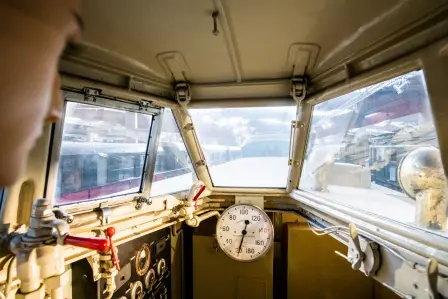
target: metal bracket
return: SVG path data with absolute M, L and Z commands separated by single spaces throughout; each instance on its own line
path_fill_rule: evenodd
M 84 101 L 89 102 L 96 102 L 96 96 L 99 96 L 101 91 L 102 90 L 90 88 L 84 87 L 83 90 L 85 97 L 84 96 Z
M 133 199 L 137 201 L 136 202 L 135 209 L 139 210 L 142 209 L 142 208 L 144 204 L 151 205 L 152 203 L 152 199 L 145 197 L 141 196 L 137 196 Z
M 153 110 L 154 107 L 152 106 L 152 102 L 148 101 L 144 101 L 142 100 L 138 102 L 139 107 L 139 111 L 148 112 L 151 110 Z
M 197 167 L 204 166 L 206 165 L 206 161 L 204 160 L 200 160 L 196 162 L 195 163 L 196 168 Z
M 292 128 L 295 129 L 300 128 L 304 128 L 304 122 L 302 121 L 297 120 L 293 120 L 291 126 L 292 124 Z
M 290 84 L 290 94 L 296 102 L 298 104 L 306 97 L 307 87 L 307 79 L 303 76 L 296 76 L 291 79 Z
M 186 132 L 194 130 L 194 126 L 193 123 L 187 123 L 183 128 L 184 131 Z
M 299 167 L 301 163 L 301 161 L 299 160 L 294 160 L 291 158 L 292 154 L 292 151 L 295 146 L 294 141 L 295 130 L 298 128 L 303 129 L 304 127 L 304 121 L 294 120 L 291 122 L 291 126 L 290 137 L 291 142 L 289 150 L 288 159 L 288 166 L 290 166 L 294 165 L 295 167 Z
M 189 84 L 185 82 L 178 82 L 180 83 L 176 83 L 175 88 L 174 87 L 176 94 L 176 99 L 179 104 L 186 109 L 188 104 L 191 100 L 191 89 Z
M 112 211 L 109 207 L 105 206 L 105 207 L 100 206 L 101 215 L 100 216 L 101 225 L 106 225 L 111 223 L 111 219 Z

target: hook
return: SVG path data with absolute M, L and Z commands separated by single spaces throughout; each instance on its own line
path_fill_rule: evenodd
M 219 14 L 219 11 L 215 11 L 212 13 L 213 23 L 213 29 L 212 33 L 216 36 L 220 33 L 219 29 L 218 31 L 217 18 Z

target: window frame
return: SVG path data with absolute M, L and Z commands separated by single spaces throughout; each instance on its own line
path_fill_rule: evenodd
M 86 210 L 129 202 L 140 196 L 149 197 L 150 185 L 147 180 L 153 176 L 148 172 L 152 170 L 149 167 L 154 144 L 152 142 L 156 133 L 157 121 L 157 117 L 163 109 L 159 107 L 145 105 L 146 103 L 139 102 L 100 95 L 91 96 L 78 90 L 73 90 L 62 88 L 63 102 L 63 110 L 61 120 L 53 125 L 50 148 L 49 161 L 45 186 L 44 196 L 51 199 L 54 205 L 68 211 L 72 212 L 82 210 Z M 68 102 L 85 104 L 100 107 L 108 108 L 151 115 L 152 119 L 148 133 L 148 141 L 146 145 L 145 157 L 139 192 L 115 196 L 107 196 L 96 199 L 86 200 L 64 204 L 57 204 L 54 202 L 60 161 L 60 153 L 62 142 L 66 107 Z
M 151 198 L 155 198 L 162 197 L 168 195 L 177 194 L 188 191 L 189 189 L 178 190 L 174 192 L 170 193 L 164 193 L 159 195 L 155 195 L 151 196 L 150 193 L 153 181 L 155 169 L 156 169 L 156 164 L 157 152 L 160 140 L 163 124 L 163 119 L 166 115 L 166 109 L 170 109 L 174 120 L 177 127 L 183 143 L 186 149 L 186 152 L 192 164 L 192 168 L 198 180 L 200 180 L 198 175 L 197 168 L 192 158 L 189 150 L 186 143 L 185 137 L 182 131 L 182 127 L 181 127 L 177 118 L 176 117 L 174 109 L 166 107 L 162 109 L 162 110 L 158 116 L 158 120 L 156 123 L 157 127 L 156 130 L 156 134 L 153 139 L 154 145 L 156 150 L 152 152 L 152 155 L 150 161 L 150 171 L 151 175 L 148 180 L 148 196 Z
M 258 193 L 277 194 L 282 195 L 287 193 L 288 178 L 289 174 L 289 169 L 286 178 L 284 187 L 249 187 L 227 186 L 223 186 L 215 185 L 212 176 L 210 172 L 209 165 L 207 159 L 203 153 L 202 145 L 201 145 L 195 124 L 192 117 L 191 122 L 193 123 L 193 127 L 195 143 L 201 154 L 205 162 L 205 166 L 212 185 L 212 190 L 214 194 L 221 193 L 223 194 L 228 193 Z M 298 105 L 294 105 L 294 101 L 291 101 L 291 105 L 284 103 L 280 107 L 279 105 L 265 106 L 261 105 L 257 106 L 252 105 L 248 106 L 228 107 L 192 107 L 187 110 L 222 109 L 228 109 L 251 108 L 260 108 L 283 107 L 290 107 L 293 109 L 295 109 L 294 116 L 291 122 L 295 122 L 297 118 L 298 109 Z M 289 151 L 293 145 L 291 137 L 290 139 L 288 147 Z M 289 160 L 291 155 L 290 151 L 287 158 Z M 195 161 L 193 164 L 196 165 Z
M 344 84 L 322 94 L 313 95 L 310 99 L 305 100 L 301 103 L 302 111 L 306 111 L 306 115 L 304 116 L 307 120 L 303 133 L 305 136 L 305 141 L 302 147 L 303 152 L 300 158 L 300 166 L 297 183 L 294 187 L 294 190 L 299 190 L 304 192 L 308 192 L 299 188 L 303 167 L 305 160 L 305 154 L 307 150 L 309 141 L 314 108 L 317 105 L 331 100 L 341 96 L 346 95 L 354 91 L 373 85 L 401 76 L 414 71 L 422 70 L 425 75 L 424 67 L 415 59 L 408 60 L 406 59 L 404 63 L 399 63 L 394 69 L 387 65 L 379 71 L 375 71 L 373 74 L 367 73 L 351 84 Z M 423 81 L 426 85 L 426 76 Z
M 362 229 L 369 230 L 369 225 L 374 224 L 383 229 L 386 235 L 390 233 L 396 233 L 401 236 L 405 236 L 414 243 L 404 247 L 411 250 L 420 249 L 419 244 L 425 244 L 442 251 L 447 251 L 448 245 L 448 235 L 444 235 L 413 225 L 405 223 L 379 215 L 357 207 L 334 201 L 329 201 L 323 197 L 300 188 L 299 187 L 301 177 L 302 167 L 299 169 L 299 178 L 297 184 L 290 194 L 291 198 L 297 201 L 298 208 L 313 209 L 318 208 L 320 212 L 331 216 L 337 219 L 350 219 Z M 302 108 L 307 111 L 307 115 L 309 119 L 304 128 L 304 133 L 306 137 L 306 141 L 303 145 L 304 152 L 308 147 L 312 118 L 312 114 L 314 106 L 362 88 L 395 78 L 413 71 L 422 71 L 424 76 L 423 81 L 427 89 L 427 92 L 433 115 L 436 132 L 439 133 L 440 128 L 436 114 L 434 112 L 433 102 L 438 101 L 433 99 L 431 92 L 428 88 L 428 80 L 427 72 L 432 72 L 426 66 L 424 58 L 430 60 L 437 59 L 436 55 L 425 57 L 424 53 L 430 53 L 439 47 L 439 44 L 435 44 L 421 50 L 411 55 L 387 64 L 380 68 L 368 72 L 353 79 L 351 84 L 343 84 L 336 86 L 332 89 L 314 95 L 302 103 Z M 438 255 L 435 258 L 448 266 L 447 258 Z M 425 256 L 428 251 L 423 249 L 418 253 Z M 373 235 L 383 237 L 383 234 L 371 231 Z M 300 160 L 302 166 L 305 160 L 304 153 Z M 443 152 L 441 152 L 443 163 Z

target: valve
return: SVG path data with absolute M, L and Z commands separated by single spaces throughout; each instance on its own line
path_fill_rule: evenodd
M 189 206 L 193 206 L 195 211 L 196 209 L 197 211 L 197 201 L 202 193 L 204 192 L 206 188 L 205 184 L 201 181 L 197 181 L 191 188 L 188 194 L 186 201 L 186 205 Z
M 113 244 L 112 238 L 115 234 L 116 233 L 115 228 L 111 227 L 110 227 L 105 230 L 106 237 L 107 235 L 109 246 L 110 246 L 112 263 L 116 268 L 119 272 L 120 268 L 119 261 L 116 249 Z
M 46 199 L 39 199 L 34 202 L 30 219 L 30 223 L 27 231 L 23 233 L 15 233 L 10 236 L 8 243 L 10 251 L 16 255 L 17 272 L 17 276 L 21 283 L 18 294 L 25 294 L 31 296 L 38 295 L 46 290 L 52 293 L 60 293 L 64 284 L 68 282 L 69 273 L 65 268 L 64 253 L 62 247 L 56 245 L 71 245 L 99 251 L 101 252 L 109 250 L 112 246 L 109 238 L 97 238 L 73 236 L 69 234 L 69 225 L 66 220 L 58 219 L 54 212 L 50 201 Z

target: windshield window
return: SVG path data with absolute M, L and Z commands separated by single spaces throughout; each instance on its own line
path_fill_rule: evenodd
M 208 167 L 214 186 L 224 187 L 285 188 L 287 179 L 291 121 L 295 119 L 296 107 L 259 107 L 255 108 L 230 108 L 208 109 L 193 109 L 189 111 L 196 129 L 199 141 L 207 162 Z
M 182 191 L 190 189 L 192 185 L 197 179 L 196 175 L 192 166 L 191 160 L 187 151 L 175 119 L 170 109 L 165 109 L 157 153 L 156 162 L 151 188 L 150 195 L 154 196 Z
M 152 116 L 138 113 L 71 102 L 67 102 L 63 124 L 63 130 L 56 190 L 56 204 L 64 204 L 131 193 L 139 192 L 147 153 L 147 146 L 152 123 Z
M 446 185 L 440 158 L 436 133 L 422 71 L 415 71 L 390 80 L 367 87 L 317 105 L 313 109 L 308 145 L 299 188 L 307 190 L 327 199 L 353 206 L 406 223 L 441 231 L 446 228 L 446 201 L 443 196 Z M 408 154 L 412 159 L 409 165 L 402 161 Z M 431 202 L 430 197 L 441 199 Z M 400 177 L 400 164 L 403 162 L 403 166 Z

